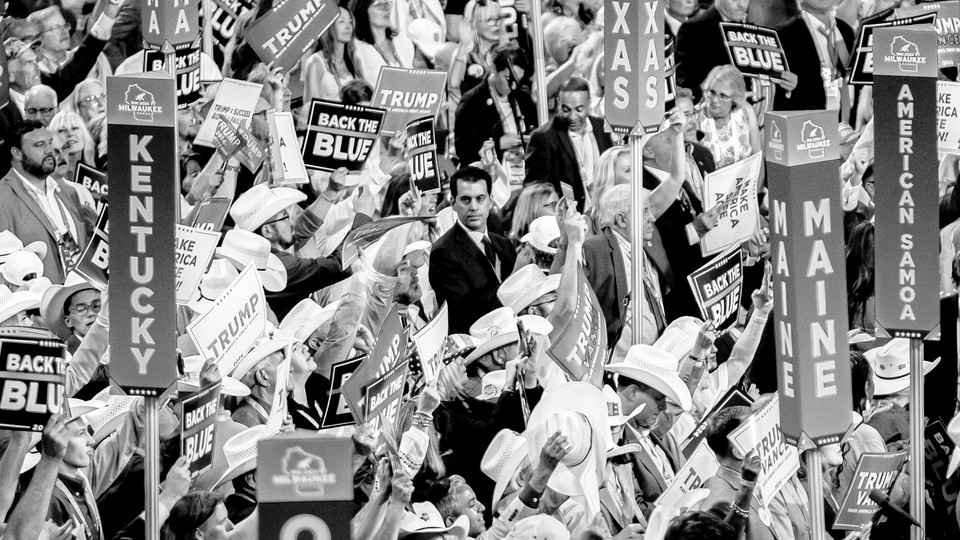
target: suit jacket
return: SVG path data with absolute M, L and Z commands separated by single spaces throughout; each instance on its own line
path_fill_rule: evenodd
M 29 193 L 15 172 L 11 170 L 0 181 L 0 230 L 11 230 L 25 245 L 37 241 L 44 242 L 47 246 L 47 256 L 43 258 L 43 274 L 55 284 L 64 283 L 65 273 L 59 254 L 58 239 L 56 228 L 33 197 Z M 56 195 L 64 204 L 69 219 L 73 220 L 77 236 L 76 241 L 81 250 L 86 246 L 87 239 L 84 224 L 81 217 L 80 204 L 76 190 L 62 181 L 57 181 Z
M 500 139 L 504 134 L 503 123 L 498 109 L 490 90 L 489 84 L 484 80 L 464 95 L 456 111 L 455 134 L 455 145 L 461 167 L 480 160 L 479 152 L 484 142 L 488 139 L 493 140 L 498 158 L 502 158 L 502 150 L 500 146 Z M 511 95 L 524 118 L 525 129 L 522 133 L 527 137 L 537 126 L 538 119 L 536 108 L 530 95 L 524 91 L 515 91 Z
M 714 505 L 721 502 L 733 503 L 739 490 L 740 479 L 737 473 L 729 469 L 721 467 L 715 476 L 707 480 L 703 486 L 711 492 L 701 505 L 701 509 L 708 510 Z M 749 517 L 745 529 L 745 537 L 749 540 L 789 540 L 787 539 L 777 539 L 773 529 L 762 522 L 759 517 L 760 506 L 756 497 L 751 497 Z
M 643 513 L 645 520 L 649 518 L 657 500 L 669 485 L 666 481 L 650 455 L 646 451 L 642 445 L 641 450 L 627 454 L 633 466 L 633 471 L 637 486 L 637 502 Z M 668 446 L 664 445 L 658 436 L 651 432 L 649 436 L 654 445 L 659 446 L 667 457 L 670 467 L 676 472 L 680 469 L 678 456 L 674 455 Z M 625 444 L 639 442 L 637 434 L 632 427 L 625 430 Z
M 610 228 L 604 228 L 602 233 L 587 238 L 583 246 L 583 268 L 587 279 L 596 294 L 606 321 L 608 347 L 613 347 L 619 339 L 625 315 L 624 311 L 629 288 L 629 283 L 619 243 Z M 553 261 L 562 263 L 565 257 L 558 254 Z
M 676 49 L 676 85 L 691 90 L 698 101 L 701 97 L 702 93 L 701 85 L 711 70 L 716 66 L 729 64 L 730 60 L 719 25 L 723 20 L 715 5 L 686 21 L 680 28 L 677 36 Z
M 434 245 L 430 257 L 429 280 L 435 292 L 438 306 L 447 301 L 449 310 L 449 333 L 469 333 L 470 326 L 483 315 L 502 305 L 496 295 L 501 282 L 512 273 L 516 257 L 515 251 L 507 238 L 487 231 L 500 263 L 499 276 L 479 247 L 461 225 L 455 224 Z
M 546 182 L 552 184 L 557 194 L 562 196 L 561 183 L 567 183 L 572 187 L 580 212 L 584 211 L 585 191 L 575 150 L 568 134 L 568 130 L 560 118 L 554 118 L 552 122 L 535 130 L 530 139 L 525 158 L 526 177 L 523 183 Z M 613 145 L 610 135 L 604 131 L 603 119 L 595 117 L 589 117 L 600 155 Z
M 790 71 L 796 74 L 798 78 L 797 86 L 788 98 L 785 91 L 778 84 L 775 105 L 776 110 L 818 110 L 826 108 L 826 97 L 822 83 L 820 58 L 814 38 L 802 14 L 777 29 Z M 847 23 L 838 18 L 837 27 L 850 53 L 854 54 L 854 31 Z
M 699 143 L 693 142 L 695 143 L 688 143 L 689 148 L 689 152 L 697 166 L 702 177 L 713 172 L 717 169 L 715 159 L 711 151 L 705 146 Z

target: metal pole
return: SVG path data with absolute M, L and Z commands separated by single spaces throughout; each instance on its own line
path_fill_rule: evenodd
M 158 517 L 159 507 L 159 474 L 160 466 L 158 397 L 147 396 L 145 400 L 145 424 L 144 428 L 145 448 L 144 460 L 145 464 L 144 489 L 145 513 L 145 540 L 159 540 L 160 524 Z
M 826 526 L 824 514 L 824 501 L 822 457 L 818 449 L 814 448 L 806 452 L 807 477 L 808 481 L 808 495 L 811 518 L 810 526 L 813 540 L 824 540 L 826 537 Z
M 211 19 L 213 11 L 212 0 L 202 0 L 202 6 L 203 21 L 202 32 L 202 51 L 213 59 L 213 47 L 212 24 L 212 20 Z
M 918 338 L 910 338 L 910 405 L 909 413 L 911 442 L 910 447 L 910 470 L 911 480 L 910 513 L 918 523 L 925 526 L 925 485 L 924 448 L 925 432 L 923 354 L 923 340 Z M 924 534 L 922 530 L 912 526 L 911 531 L 911 540 L 924 540 Z
M 547 124 L 549 120 L 547 105 L 547 99 L 545 73 L 545 60 L 543 40 L 541 20 L 541 6 L 539 0 L 534 0 L 530 2 L 531 8 L 531 14 L 530 28 L 533 44 L 533 54 L 536 94 L 536 101 L 538 120 L 538 125 L 543 126 Z
M 642 135 L 630 135 L 630 142 L 633 180 L 631 186 L 631 258 L 633 265 L 629 278 L 631 286 L 630 308 L 631 322 L 631 345 L 640 344 L 642 335 L 642 319 L 641 300 L 643 292 L 642 271 L 644 262 L 643 237 L 643 219 L 642 215 L 643 203 L 642 173 L 643 169 L 642 152 Z

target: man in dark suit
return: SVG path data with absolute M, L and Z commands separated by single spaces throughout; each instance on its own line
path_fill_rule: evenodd
M 471 325 L 483 315 L 501 306 L 496 293 L 501 282 L 512 273 L 516 257 L 513 247 L 505 237 L 487 231 L 487 218 L 493 203 L 490 197 L 492 179 L 486 171 L 475 167 L 467 167 L 456 172 L 451 179 L 451 193 L 454 210 L 458 215 L 457 223 L 435 243 L 430 257 L 429 280 L 435 292 L 438 306 L 447 301 L 449 310 L 449 333 L 468 333 Z
M 605 132 L 603 119 L 589 115 L 589 84 L 582 78 L 572 77 L 563 84 L 558 93 L 558 112 L 551 123 L 534 130 L 525 156 L 526 168 L 525 185 L 536 182 L 551 183 L 559 196 L 564 194 L 563 183 L 571 188 L 580 212 L 584 210 L 586 188 L 592 181 L 595 167 L 600 155 L 613 145 L 609 133 Z
M 81 250 L 86 244 L 86 234 L 80 211 L 80 204 L 76 190 L 66 184 L 50 177 L 56 166 L 53 150 L 53 133 L 37 121 L 21 121 L 13 127 L 8 139 L 8 145 L 12 160 L 12 168 L 0 181 L 0 230 L 11 230 L 25 245 L 39 240 L 47 245 L 47 256 L 43 258 L 44 274 L 54 284 L 63 284 L 67 271 L 65 265 L 72 267 Z
M 457 109 L 455 127 L 455 147 L 461 166 L 466 166 L 481 159 L 479 152 L 485 141 L 492 138 L 498 159 L 502 159 L 503 151 L 521 146 L 528 138 L 537 125 L 537 110 L 529 93 L 515 84 L 522 79 L 529 67 L 526 55 L 517 45 L 511 43 L 499 47 L 495 50 L 493 60 L 495 71 L 483 82 L 464 95 Z
M 847 64 L 854 49 L 855 32 L 846 22 L 832 15 L 832 8 L 838 4 L 838 0 L 806 0 L 802 3 L 803 11 L 777 30 L 791 71 L 798 76 L 797 87 L 788 93 L 782 88 L 778 88 L 775 105 L 776 110 L 819 110 L 824 109 L 839 110 L 843 104 L 849 110 L 849 103 L 842 103 L 841 96 L 844 86 L 842 82 Z

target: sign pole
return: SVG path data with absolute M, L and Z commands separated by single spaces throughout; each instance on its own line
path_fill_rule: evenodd
M 923 340 L 918 338 L 910 338 L 910 409 L 909 414 L 911 443 L 910 448 L 910 466 L 911 484 L 910 513 L 918 523 L 925 524 L 925 446 L 919 443 L 925 440 L 924 391 Z M 916 527 L 911 527 L 911 540 L 924 540 L 924 531 Z
M 633 179 L 631 187 L 631 259 L 635 263 L 629 278 L 631 287 L 630 304 L 631 328 L 631 345 L 641 344 L 642 334 L 642 312 L 640 299 L 643 292 L 642 271 L 644 260 L 643 240 L 644 236 L 642 215 L 643 203 L 643 191 L 642 182 L 643 160 L 642 154 L 643 144 L 643 136 L 635 135 L 630 138 Z M 607 344 L 611 347 L 616 344 Z
M 545 59 L 543 41 L 543 30 L 541 22 L 541 6 L 539 1 L 530 2 L 532 23 L 530 27 L 533 46 L 533 60 L 535 79 L 537 113 L 539 126 L 545 126 L 549 121 L 549 117 L 547 107 L 547 99 L 545 73 Z
M 212 21 L 211 19 L 213 11 L 212 0 L 201 0 L 202 4 L 203 14 L 202 37 L 202 51 L 213 59 L 213 36 Z
M 806 452 L 806 460 L 808 484 L 808 497 L 810 506 L 812 538 L 815 540 L 824 540 L 826 537 L 826 523 L 824 515 L 824 505 L 823 488 L 824 482 L 822 464 L 822 457 L 819 451 L 815 448 Z
M 159 520 L 159 461 L 160 457 L 159 440 L 159 409 L 158 396 L 145 396 L 145 466 L 144 475 L 145 527 L 145 540 L 159 540 L 159 535 L 161 524 Z

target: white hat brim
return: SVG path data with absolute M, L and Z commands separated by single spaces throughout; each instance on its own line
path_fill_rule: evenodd
M 262 226 L 274 216 L 290 206 L 306 200 L 307 195 L 295 189 L 283 187 L 275 187 L 270 190 L 274 193 L 275 198 L 267 204 L 260 208 L 253 216 L 242 223 L 237 223 L 238 228 L 253 232 Z
M 40 307 L 41 301 L 41 295 L 37 293 L 29 291 L 18 291 L 12 293 L 9 301 L 0 308 L 0 322 L 6 321 L 18 313 L 23 311 Z
M 647 385 L 658 391 L 674 401 L 685 411 L 689 411 L 693 405 L 689 390 L 679 375 L 663 378 L 625 363 L 615 363 L 606 365 L 605 370 L 613 373 L 620 374 Z
M 495 510 L 502 497 L 505 490 L 508 484 L 514 477 L 524 461 L 529 457 L 528 449 L 526 444 L 522 444 L 515 449 L 508 459 L 495 482 L 495 486 L 493 492 L 491 510 Z
M 68 285 L 54 285 L 44 293 L 40 303 L 41 315 L 48 329 L 61 338 L 65 340 L 69 338 L 72 332 L 66 325 L 63 320 L 65 316 L 64 309 L 64 304 L 69 297 L 77 292 L 85 290 L 98 290 L 93 285 L 87 282 Z
M 292 343 L 292 340 L 286 339 L 271 339 L 251 349 L 225 376 L 230 376 L 239 381 L 251 369 L 264 358 L 281 350 L 288 345 Z
M 257 269 L 261 284 L 266 291 L 275 292 L 282 291 L 286 286 L 287 279 L 286 270 L 279 258 L 271 252 L 268 256 L 266 269 Z M 229 251 L 225 250 L 221 247 L 215 249 L 215 256 L 230 261 L 240 272 L 245 268 L 245 264 L 231 255 Z
M 909 387 L 910 381 L 910 376 L 909 372 L 900 377 L 892 378 L 881 378 L 874 368 L 874 395 L 879 396 L 883 396 L 895 394 Z M 939 364 L 941 358 L 938 358 L 933 361 L 924 361 L 924 377 Z
M 47 246 L 44 242 L 40 241 L 35 241 L 23 247 L 23 250 L 32 252 L 42 259 L 46 256 L 48 251 Z
M 559 287 L 560 274 L 552 274 L 547 276 L 545 281 L 541 283 L 536 287 L 528 291 L 520 297 L 509 306 L 517 313 L 519 313 L 531 305 L 536 300 L 542 296 L 557 291 Z

